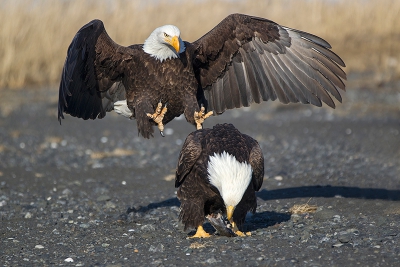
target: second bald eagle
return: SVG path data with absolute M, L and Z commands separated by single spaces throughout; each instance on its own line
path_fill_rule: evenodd
M 282 103 L 299 102 L 321 106 L 321 100 L 334 109 L 335 105 L 330 95 L 342 102 L 338 89 L 345 89 L 344 80 L 347 76 L 340 66 L 346 66 L 340 57 L 331 51 L 329 43 L 314 35 L 282 26 L 269 20 L 240 14 L 232 14 L 227 17 L 208 33 L 193 43 L 182 41 L 179 29 L 171 25 L 162 26 L 154 30 L 144 43 L 127 47 L 119 46 L 108 35 L 101 20 L 93 20 L 79 30 L 69 46 L 62 74 L 59 91 L 58 116 L 59 122 L 64 117 L 63 112 L 84 119 L 104 118 L 107 111 L 115 110 L 128 117 L 136 119 L 139 133 L 147 139 L 153 134 L 153 125 L 157 124 L 161 132 L 167 122 L 184 113 L 187 121 L 201 129 L 204 119 L 213 114 L 221 114 L 227 109 L 238 108 L 263 101 L 279 99 Z
M 231 124 L 218 124 L 211 129 L 207 128 L 193 132 L 186 138 L 179 156 L 176 171 L 175 187 L 178 187 L 177 195 L 181 203 L 181 211 L 179 217 L 186 228 L 197 228 L 196 234 L 192 237 L 209 237 L 202 227 L 206 216 L 222 213 L 226 215 L 237 235 L 245 236 L 238 228 L 244 223 L 247 212 L 255 212 L 257 205 L 256 192 L 262 187 L 264 172 L 264 157 L 258 142 L 249 136 L 241 133 Z

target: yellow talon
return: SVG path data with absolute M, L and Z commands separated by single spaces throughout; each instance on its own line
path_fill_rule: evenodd
M 207 238 L 211 236 L 211 235 L 206 232 L 205 231 L 201 225 L 199 226 L 198 226 L 197 230 L 195 234 L 196 235 L 194 235 L 189 238 Z
M 212 115 L 213 113 L 213 111 L 209 111 L 206 115 L 204 106 L 202 106 L 199 112 L 195 111 L 194 115 L 195 123 L 196 121 L 196 126 L 197 130 L 198 130 L 202 129 L 202 125 L 206 119 Z
M 244 237 L 247 235 L 239 230 L 238 229 L 235 233 L 237 236 Z
M 230 221 L 232 230 L 233 230 L 236 235 L 242 237 L 251 236 L 251 232 L 242 232 L 240 231 L 235 223 L 236 222 Z
M 163 109 L 162 104 L 163 103 L 159 102 L 156 109 L 155 108 L 155 113 L 151 114 L 149 113 L 145 114 L 150 118 L 157 124 L 161 134 L 163 136 L 164 125 L 163 125 L 162 121 L 166 112 L 167 112 L 167 109 L 166 104 Z

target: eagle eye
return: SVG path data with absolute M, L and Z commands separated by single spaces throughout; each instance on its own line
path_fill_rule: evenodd
M 169 38 L 167 37 L 171 37 L 166 33 L 164 31 L 164 37 Z

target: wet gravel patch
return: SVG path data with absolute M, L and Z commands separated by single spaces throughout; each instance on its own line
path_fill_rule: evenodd
M 207 239 L 188 239 L 194 231 L 184 231 L 178 220 L 179 208 L 173 176 L 177 158 L 183 141 L 193 128 L 181 118 L 167 125 L 167 137 L 163 138 L 156 133 L 153 140 L 145 140 L 137 136 L 136 123 L 114 115 L 95 121 L 84 121 L 67 116 L 60 127 L 56 119 L 55 89 L 48 91 L 43 89 L 24 93 L 14 92 L 12 101 L 30 102 L 1 113 L 0 120 L 0 261 L 3 266 L 65 265 L 72 266 L 200 266 L 207 265 L 232 266 L 395 266 L 400 258 L 400 112 L 396 92 L 388 89 L 387 98 L 381 96 L 378 90 L 362 91 L 361 98 L 357 98 L 357 91 L 352 91 L 337 109 L 315 108 L 304 105 L 281 105 L 272 103 L 238 111 L 232 111 L 205 122 L 207 127 L 219 122 L 231 122 L 243 132 L 252 136 L 260 142 L 265 158 L 265 181 L 258 195 L 258 208 L 256 214 L 246 219 L 245 230 L 252 232 L 250 237 L 225 237 L 216 235 Z M 317 206 L 315 213 L 291 214 L 288 210 L 295 205 L 307 203 Z M 204 228 L 210 232 L 215 231 L 209 223 Z

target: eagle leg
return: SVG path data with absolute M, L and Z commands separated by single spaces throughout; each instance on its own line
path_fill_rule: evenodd
M 251 236 L 251 232 L 246 232 L 244 233 L 239 230 L 236 224 L 232 221 L 230 222 L 231 224 L 232 229 L 236 235 L 242 237 Z
M 160 130 L 160 134 L 164 137 L 163 130 L 164 130 L 164 126 L 162 122 L 163 119 L 165 114 L 167 111 L 167 103 L 163 108 L 161 102 L 159 102 L 155 111 L 153 114 L 147 113 L 146 115 L 150 118 L 158 125 L 158 129 Z
M 207 238 L 211 236 L 211 235 L 204 230 L 202 226 L 203 225 L 199 225 L 197 228 L 197 230 L 195 234 L 196 235 L 194 235 L 189 238 Z
M 202 129 L 202 125 L 205 119 L 209 117 L 213 114 L 213 111 L 209 111 L 209 112 L 205 114 L 205 109 L 203 105 L 202 105 L 200 110 L 199 112 L 195 111 L 194 114 L 194 119 L 196 123 L 196 127 L 198 131 L 199 130 Z

